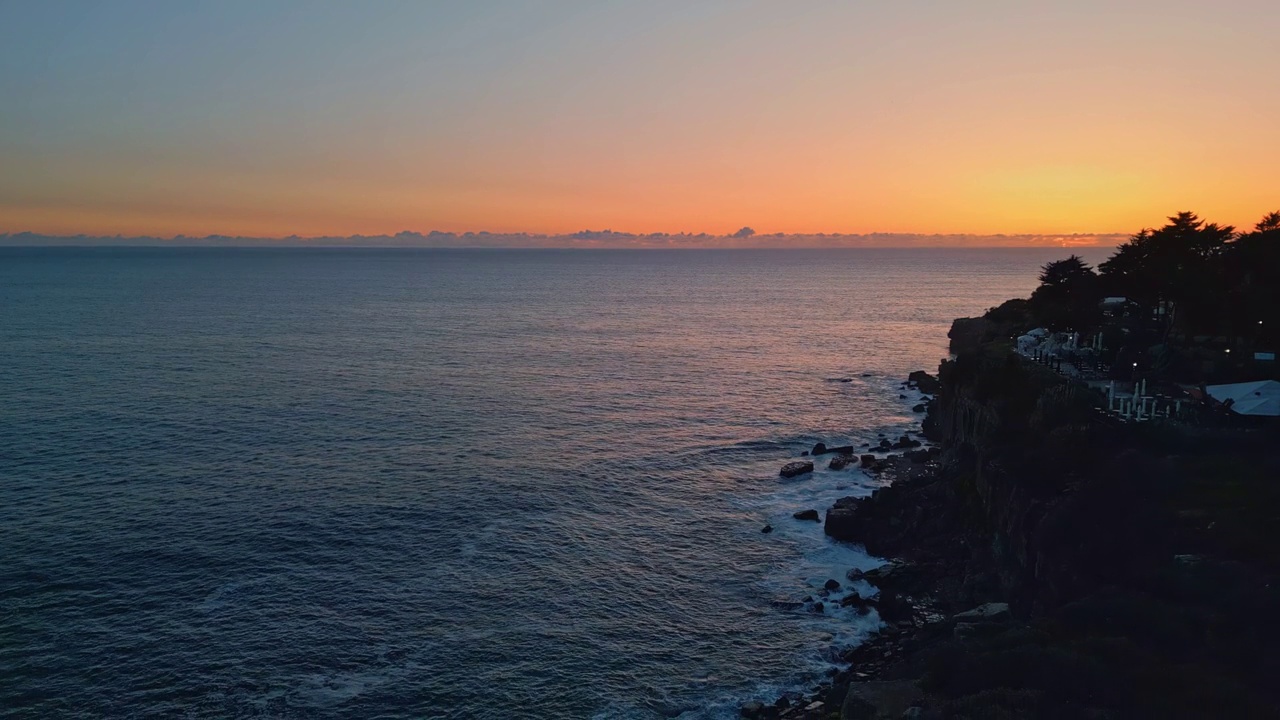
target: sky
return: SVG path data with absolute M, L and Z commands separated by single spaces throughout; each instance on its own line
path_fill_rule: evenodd
M 809 1 L 691 0 L 484 2 L 273 0 L 95 2 L 0 0 L 0 234 L 343 236 L 435 231 L 556 234 L 609 229 L 627 233 L 731 233 L 746 225 L 762 233 L 1047 234 L 1133 232 L 1182 209 L 1244 228 L 1280 205 L 1280 1 L 1097 0 Z

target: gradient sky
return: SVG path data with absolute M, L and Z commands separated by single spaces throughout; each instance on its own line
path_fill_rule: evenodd
M 608 1 L 554 2 L 191 0 L 88 2 L 0 0 L 0 232 L 124 234 L 340 235 L 427 231 L 567 232 L 586 228 L 641 232 L 730 232 L 745 224 L 764 232 L 1047 233 L 1134 231 L 1181 209 L 1244 227 L 1280 205 L 1280 6 L 1276 0 L 1192 2 L 1134 0 L 891 2 Z

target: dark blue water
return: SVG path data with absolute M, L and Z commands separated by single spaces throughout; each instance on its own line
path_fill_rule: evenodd
M 872 567 L 877 561 L 824 540 L 819 525 L 791 520 L 790 513 L 873 487 L 861 472 L 824 472 L 780 483 L 776 468 L 816 441 L 860 443 L 919 425 L 898 392 L 900 378 L 943 357 L 949 321 L 1031 290 L 1037 265 L 1065 254 L 1051 251 L 478 251 L 193 249 L 0 249 L 0 708 L 18 717 L 442 717 L 730 717 L 741 700 L 814 680 L 827 666 L 828 651 L 874 633 L 876 617 L 816 616 L 770 607 L 774 599 L 796 599 L 851 566 Z

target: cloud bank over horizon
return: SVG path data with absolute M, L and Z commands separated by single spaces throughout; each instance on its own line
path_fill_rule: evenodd
M 405 231 L 390 235 L 378 235 L 261 237 L 212 235 L 197 237 L 181 235 L 170 237 L 140 236 L 49 235 L 27 232 L 0 234 L 0 246 L 123 246 L 226 247 L 355 247 L 565 249 L 665 249 L 908 248 L 1071 247 L 1113 247 L 1125 241 L 1129 235 L 1120 233 L 1070 234 L 918 234 L 908 233 L 830 234 L 756 233 L 747 227 L 734 233 L 726 235 L 680 233 L 659 233 L 639 234 L 607 230 L 554 234 L 475 232 L 458 233 L 435 231 L 424 233 Z

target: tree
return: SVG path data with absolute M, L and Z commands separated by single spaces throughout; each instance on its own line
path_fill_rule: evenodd
M 1056 330 L 1065 329 L 1085 330 L 1096 324 L 1101 316 L 1099 311 L 1100 291 L 1096 272 L 1082 259 L 1074 254 L 1065 259 L 1043 265 L 1039 277 L 1041 284 L 1033 293 L 1030 299 L 1031 310 L 1042 325 Z
M 1136 234 L 1099 268 L 1104 288 L 1109 293 L 1125 296 L 1148 307 L 1161 309 L 1166 329 L 1170 328 L 1177 312 L 1191 325 L 1212 324 L 1228 289 L 1219 260 L 1228 251 L 1228 244 L 1235 236 L 1235 228 L 1205 222 L 1191 212 L 1181 212 L 1168 218 L 1169 223 L 1160 229 L 1145 229 Z
M 1047 263 L 1042 266 L 1039 278 L 1042 285 L 1060 288 L 1068 288 L 1087 278 L 1091 280 L 1096 277 L 1091 267 L 1081 258 L 1074 254 L 1063 260 Z
M 1266 233 L 1274 231 L 1280 231 L 1280 211 L 1275 211 L 1266 215 L 1255 226 L 1255 233 Z
M 1255 226 L 1253 231 L 1242 235 L 1231 245 L 1224 259 L 1225 276 L 1232 290 L 1234 335 L 1250 338 L 1256 342 L 1266 340 L 1280 330 L 1280 238 L 1280 211 L 1267 214 Z M 1264 342 L 1271 350 L 1275 347 Z

